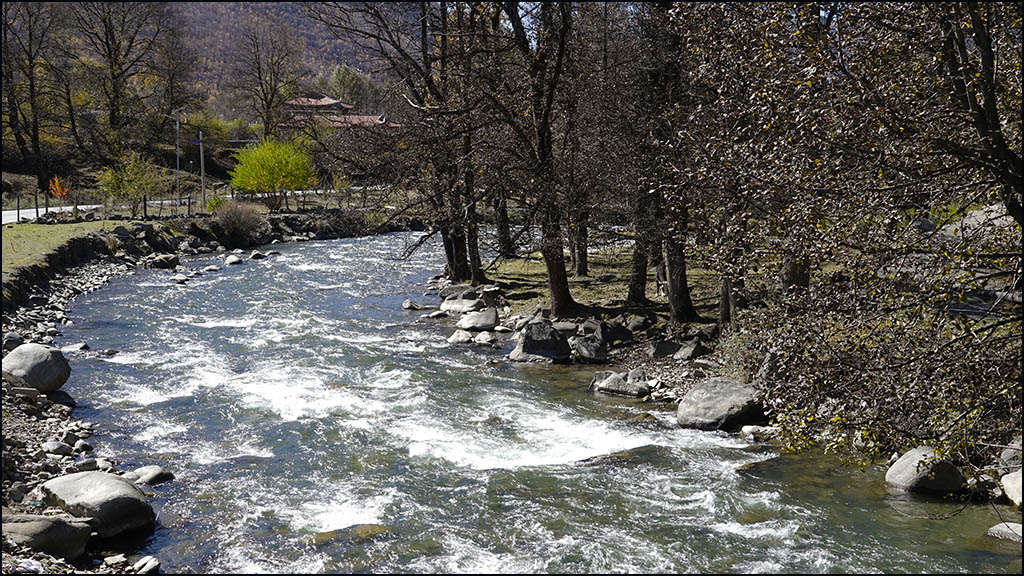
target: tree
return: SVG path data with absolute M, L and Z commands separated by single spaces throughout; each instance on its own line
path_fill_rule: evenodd
M 854 446 L 877 458 L 925 441 L 943 453 L 959 452 L 965 462 L 982 463 L 987 444 L 1006 443 L 1020 419 L 1020 307 L 993 298 L 983 288 L 1007 290 L 1020 278 L 1020 222 L 1014 214 L 1020 198 L 1014 187 L 1020 159 L 1020 10 L 1010 5 L 940 4 L 716 5 L 684 5 L 675 11 L 675 26 L 688 49 L 679 55 L 696 100 L 678 104 L 668 115 L 674 130 L 672 170 L 681 187 L 670 201 L 690 207 L 696 238 L 705 249 L 697 257 L 730 277 L 743 280 L 758 304 L 735 318 L 760 353 L 747 357 L 749 371 L 765 366 L 761 386 L 790 447 L 803 447 L 825 437 L 830 448 Z M 965 213 L 994 200 L 1008 216 L 1006 226 L 960 224 Z M 793 269 L 780 288 L 777 274 L 751 275 L 764 267 Z
M 92 133 L 98 149 L 85 148 L 84 153 L 99 154 L 101 159 L 118 157 L 122 149 L 135 145 L 150 146 L 153 138 L 162 134 L 165 121 L 162 115 L 191 102 L 195 94 L 184 89 L 192 55 L 182 44 L 178 36 L 180 27 L 164 2 L 76 2 L 67 5 L 69 24 L 64 44 L 72 66 L 80 67 L 81 71 L 71 76 L 65 68 L 65 80 L 75 78 L 99 104 L 104 117 L 88 120 L 97 126 Z M 77 118 L 71 118 L 73 130 L 77 132 Z M 74 114 L 75 108 L 69 104 L 69 113 Z M 74 89 L 69 85 L 69 98 Z
M 255 19 L 245 23 L 237 40 L 235 61 L 231 69 L 230 85 L 263 126 L 263 139 L 270 139 L 275 135 L 278 124 L 285 119 L 284 103 L 298 91 L 306 72 L 301 59 L 303 48 L 301 38 L 291 34 L 285 24 L 265 19 Z
M 239 151 L 233 156 L 237 161 L 236 167 L 229 172 L 232 186 L 250 193 L 259 194 L 259 199 L 271 210 L 279 210 L 283 203 L 289 190 L 303 189 L 315 186 L 316 176 L 309 156 L 294 143 L 271 140 L 267 140 Z
M 401 86 L 407 115 L 401 120 L 402 130 L 403 162 L 391 182 L 418 189 L 435 215 L 435 231 L 440 234 L 445 251 L 447 275 L 456 283 L 482 278 L 479 263 L 470 259 L 476 241 L 471 232 L 477 191 L 467 192 L 467 174 L 472 189 L 471 165 L 473 153 L 466 153 L 466 131 L 472 131 L 474 121 L 469 115 L 475 105 L 465 92 L 472 89 L 471 78 L 458 75 L 467 69 L 466 43 L 454 40 L 472 32 L 467 29 L 470 19 L 459 17 L 467 9 L 459 3 L 440 2 L 376 3 L 306 3 L 306 10 L 339 38 L 347 40 L 374 55 Z
M 47 152 L 44 148 L 45 125 L 52 121 L 52 90 L 48 85 L 47 68 L 56 51 L 55 30 L 58 18 L 54 7 L 50 4 L 33 2 L 4 2 L 3 55 L 3 73 L 4 95 L 6 100 L 5 123 L 13 135 L 19 152 L 23 160 L 35 173 L 38 190 L 46 190 L 50 169 Z
M 152 163 L 148 157 L 134 150 L 128 150 L 114 160 L 113 164 L 102 169 L 97 179 L 99 187 L 106 195 L 108 201 L 113 208 L 119 203 L 126 203 L 133 219 L 137 216 L 140 208 L 147 195 L 158 195 L 169 190 L 169 180 L 160 168 Z
M 366 114 L 379 113 L 378 107 L 383 97 L 381 84 L 372 77 L 346 65 L 337 65 L 331 72 L 327 85 L 327 92 L 331 96 L 353 105 L 355 111 Z

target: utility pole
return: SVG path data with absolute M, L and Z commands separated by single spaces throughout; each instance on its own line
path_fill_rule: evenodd
M 205 212 L 206 208 L 205 176 L 205 167 L 203 143 L 203 136 L 202 131 L 199 131 L 199 147 L 200 157 L 201 179 L 202 208 Z
M 181 197 L 179 181 L 180 163 L 180 121 L 177 115 L 184 108 L 180 108 L 171 112 L 176 116 L 165 115 L 161 115 L 167 118 L 171 119 L 175 121 L 176 139 L 175 143 L 176 161 L 176 170 L 174 176 L 174 182 L 176 199 L 175 214 L 179 213 L 180 207 L 180 203 Z

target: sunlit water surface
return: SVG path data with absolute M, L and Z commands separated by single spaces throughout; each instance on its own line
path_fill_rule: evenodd
M 951 520 L 930 519 L 953 511 L 952 505 L 885 493 L 881 470 L 843 470 L 821 455 L 784 456 L 727 435 L 678 429 L 669 409 L 587 392 L 591 368 L 511 365 L 500 360 L 507 351 L 447 345 L 452 322 L 417 321 L 421 313 L 401 310 L 404 298 L 437 304 L 422 295 L 425 280 L 440 268 L 441 248 L 432 242 L 406 261 L 396 258 L 417 235 L 399 234 L 368 238 L 283 245 L 281 255 L 203 275 L 182 286 L 170 284 L 167 271 L 140 270 L 76 301 L 62 342 L 121 350 L 111 358 L 74 353 L 68 391 L 79 400 L 78 417 L 104 424 L 94 443 L 126 468 L 157 463 L 177 473 L 177 480 L 151 489 L 160 523 L 143 552 L 158 556 L 167 572 L 940 572 L 1021 572 L 1020 547 L 983 536 L 1002 517 L 1019 523 L 1021 515 L 1008 507 L 972 505 Z M 197 268 L 215 261 L 198 259 L 188 263 Z

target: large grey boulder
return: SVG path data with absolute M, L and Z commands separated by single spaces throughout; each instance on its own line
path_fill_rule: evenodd
M 467 293 L 450 297 L 444 300 L 440 306 L 440 310 L 452 313 L 466 313 L 481 310 L 485 308 L 487 303 L 482 299 L 476 298 L 477 292 L 467 292 Z
M 623 378 L 621 374 L 609 371 L 601 371 L 595 373 L 590 386 L 590 390 L 606 393 L 627 396 L 637 398 L 650 395 L 650 388 L 646 383 L 635 379 L 631 379 Z
M 677 420 L 682 427 L 704 430 L 713 430 L 736 431 L 749 424 L 759 424 L 766 421 L 759 393 L 752 386 L 724 377 L 714 377 L 697 383 L 681 400 L 677 410 Z
M 567 340 L 578 360 L 585 363 L 606 363 L 608 360 L 608 348 L 606 342 L 595 334 L 580 336 L 573 336 Z
M 519 335 L 516 347 L 509 355 L 509 360 L 519 362 L 542 361 L 561 363 L 569 362 L 572 353 L 566 338 L 553 327 L 550 321 L 543 319 L 536 319 L 527 324 Z
M 456 327 L 460 329 L 471 331 L 487 331 L 492 330 L 497 326 L 499 319 L 496 308 L 487 308 L 477 312 L 470 312 L 466 314 L 457 322 Z
M 83 554 L 91 533 L 90 519 L 64 515 L 46 516 L 31 514 L 4 514 L 2 520 L 2 533 L 5 538 L 9 538 L 16 543 L 36 551 L 71 560 L 78 558 Z
M 947 461 L 938 459 L 933 449 L 928 446 L 920 446 L 905 453 L 890 466 L 885 475 L 885 480 L 888 485 L 900 490 L 921 493 L 941 495 L 962 491 L 965 487 L 967 481 L 957 467 Z
M 1010 474 L 1005 475 L 1001 477 L 1000 482 L 1004 493 L 1014 505 L 1020 508 L 1022 501 L 1022 472 L 1020 469 Z
M 128 532 L 144 529 L 151 529 L 155 522 L 155 514 L 144 493 L 128 480 L 116 475 L 98 471 L 86 471 L 58 477 L 41 484 L 44 505 L 58 507 L 75 516 L 93 518 L 95 530 L 101 538 L 109 538 Z
M 225 265 L 236 265 L 242 263 L 242 259 L 238 256 L 234 254 L 231 254 L 226 257 L 224 261 Z
M 32 387 L 44 393 L 56 391 L 66 382 L 70 375 L 71 369 L 66 359 L 59 349 L 34 343 L 27 343 L 19 346 L 10 352 L 2 361 L 2 378 L 13 386 Z

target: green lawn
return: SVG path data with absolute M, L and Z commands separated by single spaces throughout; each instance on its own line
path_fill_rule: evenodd
M 45 225 L 43 224 L 27 224 L 23 223 L 4 225 L 2 229 L 2 278 L 5 283 L 11 272 L 18 268 L 43 262 L 46 254 L 52 251 L 72 237 L 81 236 L 93 231 L 112 229 L 122 222 L 108 221 L 95 221 L 78 223 Z

